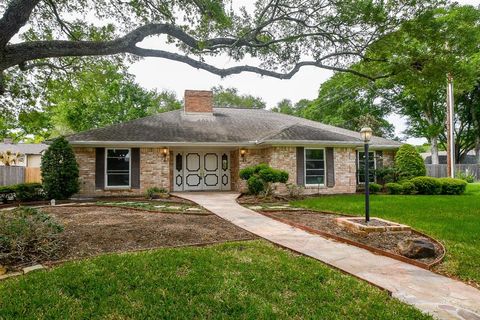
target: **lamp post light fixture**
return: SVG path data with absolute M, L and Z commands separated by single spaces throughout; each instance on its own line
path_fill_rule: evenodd
M 370 196 L 369 187 L 369 142 L 371 139 L 373 131 L 370 127 L 365 127 L 361 129 L 360 134 L 361 137 L 364 142 L 365 165 L 365 221 L 368 223 L 370 220 L 370 211 L 369 194 Z
M 243 163 L 244 162 L 245 162 L 246 151 L 245 149 L 241 149 L 240 152 L 241 158 Z

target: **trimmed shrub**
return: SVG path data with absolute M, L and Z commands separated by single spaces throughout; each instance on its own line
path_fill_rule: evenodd
M 405 181 L 401 183 L 402 189 L 403 194 L 408 195 L 415 194 L 417 190 L 416 189 L 415 184 L 409 181 Z
M 382 189 L 382 185 L 375 183 L 369 183 L 369 188 L 370 192 L 375 194 L 376 193 L 380 192 Z
M 426 175 L 426 168 L 423 159 L 417 151 L 413 146 L 408 144 L 403 144 L 399 149 L 396 154 L 395 159 L 395 165 L 398 170 L 398 173 L 400 180 L 407 180 L 412 178 Z
M 65 138 L 61 137 L 54 140 L 43 156 L 41 164 L 42 176 L 43 184 L 46 195 L 48 199 L 66 199 L 79 191 L 79 184 L 78 180 L 79 176 L 79 170 L 72 147 Z
M 45 198 L 43 188 L 41 184 L 39 183 L 25 183 L 23 184 L 19 184 L 15 186 L 14 185 L 15 195 L 16 199 L 20 201 L 35 201 L 42 200 Z
M 423 177 L 416 177 L 410 180 L 415 186 L 416 191 L 420 194 L 429 195 L 434 195 L 441 194 L 442 190 L 442 184 L 438 179 L 431 177 L 421 176 Z
M 466 181 L 460 179 L 448 178 L 441 178 L 437 180 L 439 180 L 441 184 L 442 188 L 442 192 L 440 193 L 447 195 L 459 195 L 464 193 L 466 189 L 467 183 Z
M 403 192 L 403 188 L 402 184 L 396 183 L 388 183 L 385 185 L 387 192 L 388 193 L 393 195 L 397 195 L 402 193 Z
M 0 211 L 0 265 L 11 265 L 29 263 L 33 263 L 54 258 L 58 256 L 62 244 L 60 237 L 63 227 L 51 217 L 45 213 L 37 209 L 26 207 L 19 207 L 13 210 Z
M 250 194 L 258 195 L 263 192 L 267 197 L 272 191 L 272 183 L 286 183 L 288 180 L 288 172 L 282 170 L 274 169 L 270 167 L 266 164 L 259 164 L 259 165 L 248 167 L 241 170 L 240 171 L 239 175 L 242 180 L 246 180 L 248 188 Z
M 263 192 L 265 187 L 264 188 L 264 183 L 262 179 L 255 175 L 253 175 L 247 180 L 247 184 L 250 195 L 251 194 L 257 195 Z

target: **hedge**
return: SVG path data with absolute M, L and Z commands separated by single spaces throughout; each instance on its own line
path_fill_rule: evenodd
M 0 198 L 5 204 L 10 196 L 13 195 L 16 200 L 23 201 L 32 201 L 43 200 L 45 197 L 42 185 L 39 183 L 24 183 L 15 185 L 8 186 L 4 186 L 0 187 Z
M 437 180 L 439 180 L 441 184 L 442 188 L 442 194 L 449 195 L 459 195 L 464 193 L 466 189 L 467 183 L 467 182 L 461 179 L 449 178 L 441 178 Z
M 396 183 L 388 183 L 385 185 L 387 193 L 394 195 L 397 195 L 402 193 L 403 192 L 403 188 L 402 184 Z
M 418 194 L 430 195 L 434 195 L 441 194 L 442 192 L 442 185 L 439 179 L 431 177 L 423 176 L 421 177 L 416 177 L 410 180 L 414 185 Z

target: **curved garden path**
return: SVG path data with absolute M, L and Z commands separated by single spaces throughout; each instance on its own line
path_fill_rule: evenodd
M 175 195 L 195 202 L 221 217 L 250 232 L 279 245 L 316 259 L 389 291 L 392 296 L 440 319 L 451 319 L 480 320 L 480 291 L 463 283 L 418 267 L 383 256 L 376 255 L 366 250 L 311 234 L 297 228 L 282 223 L 257 213 L 238 204 L 236 200 L 238 193 L 222 192 L 192 192 L 190 193 L 175 193 Z

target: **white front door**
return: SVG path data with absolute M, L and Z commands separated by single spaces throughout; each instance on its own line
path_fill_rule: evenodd
M 210 152 L 206 151 L 187 151 L 183 152 L 174 152 L 174 171 L 173 182 L 175 191 L 190 191 L 213 190 L 230 190 L 230 169 L 229 152 L 218 152 L 214 151 Z

